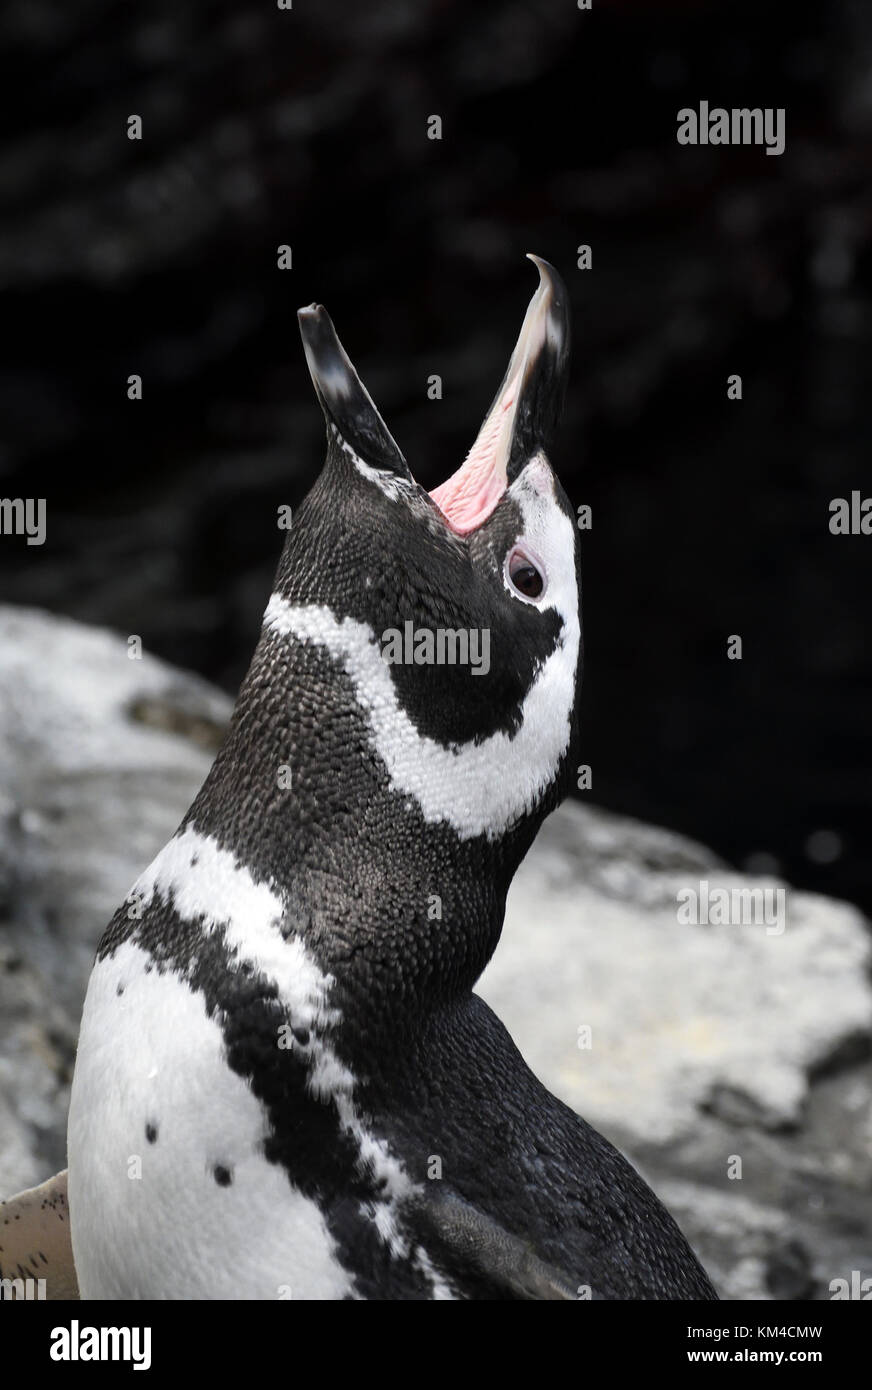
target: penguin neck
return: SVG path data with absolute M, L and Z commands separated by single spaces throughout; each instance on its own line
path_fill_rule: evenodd
M 426 822 L 418 805 L 392 790 L 384 767 L 367 736 L 367 725 L 352 692 L 324 651 L 310 644 L 279 642 L 265 632 L 239 697 L 228 737 L 186 821 L 201 834 L 212 837 L 260 882 L 268 884 L 285 906 L 284 936 L 301 939 L 322 970 L 332 977 L 346 1016 L 355 1016 L 371 1033 L 375 1020 L 395 1034 L 404 1026 L 422 1025 L 429 1014 L 466 998 L 499 942 L 510 878 L 537 829 L 531 824 L 496 842 L 480 836 L 462 840 L 449 825 Z

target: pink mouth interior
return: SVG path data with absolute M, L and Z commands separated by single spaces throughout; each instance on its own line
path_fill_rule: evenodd
M 507 486 L 506 461 L 506 433 L 511 431 L 512 415 L 521 376 L 519 371 L 506 388 L 500 400 L 492 410 L 461 468 L 446 481 L 431 492 L 430 496 L 442 512 L 452 530 L 461 535 L 466 535 L 481 526 L 495 509 Z

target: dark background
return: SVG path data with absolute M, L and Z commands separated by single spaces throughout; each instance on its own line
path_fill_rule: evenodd
M 567 0 L 355 4 L 312 0 L 280 13 L 272 0 L 151 0 L 147 7 L 96 0 L 10 0 L 0 24 L 0 75 L 6 132 L 0 157 L 0 281 L 2 340 L 0 494 L 48 498 L 48 542 L 40 549 L 12 536 L 0 540 L 0 596 L 141 635 L 148 649 L 235 689 L 252 651 L 281 542 L 275 507 L 300 501 L 323 461 L 322 425 L 300 348 L 294 310 L 314 299 L 324 302 L 421 483 L 432 488 L 458 466 L 502 375 L 536 277 L 522 255 L 532 249 L 560 267 L 572 292 L 575 346 L 572 388 L 554 459 L 574 504 L 592 504 L 595 529 L 584 537 L 585 622 L 584 757 L 592 766 L 596 802 L 702 838 L 735 863 L 778 868 L 797 883 L 872 906 L 872 870 L 868 857 L 872 661 L 866 639 L 872 537 L 830 535 L 828 501 L 857 489 L 870 496 L 872 219 L 872 6 L 841 0 L 820 4 L 594 2 L 591 14 Z M 699 104 L 786 106 L 787 152 L 775 158 L 759 147 L 682 148 L 675 139 L 677 109 Z M 127 401 L 128 374 L 143 375 L 143 402 Z M 744 400 L 726 400 L 728 374 L 742 374 Z M 575 269 L 578 244 L 593 245 L 593 270 Z M 293 246 L 293 271 L 275 268 L 279 243 Z M 427 376 L 442 374 L 444 400 L 427 400 Z M 727 661 L 727 637 L 743 636 L 744 660 Z M 426 139 L 428 115 L 443 117 L 443 141 Z M 143 117 L 143 141 L 126 139 L 129 114 Z

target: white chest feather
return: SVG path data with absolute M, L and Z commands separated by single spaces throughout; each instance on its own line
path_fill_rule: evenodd
M 285 1168 L 263 1156 L 270 1128 L 266 1110 L 245 1079 L 230 1068 L 220 1019 L 209 1016 L 204 998 L 171 968 L 161 972 L 133 938 L 97 962 L 91 977 L 82 1020 L 69 1123 L 69 1193 L 73 1250 L 83 1298 L 273 1298 L 339 1299 L 355 1295 L 354 1279 L 337 1258 L 335 1245 L 318 1204 L 295 1188 Z M 332 978 L 322 973 L 299 939 L 282 935 L 283 900 L 212 839 L 189 825 L 168 843 L 128 895 L 146 912 L 156 898 L 206 935 L 220 927 L 229 955 L 228 972 L 244 965 L 274 984 L 290 1026 L 310 1036 L 293 1047 L 306 1064 L 308 1093 L 333 1111 L 338 1131 L 354 1142 L 359 1169 L 375 1175 L 379 1193 L 361 1216 L 373 1224 L 392 1259 L 409 1260 L 428 1278 L 434 1298 L 452 1297 L 419 1250 L 409 1250 L 397 1223 L 398 1206 L 414 1188 L 400 1160 L 368 1128 L 355 1103 L 355 1078 L 337 1056 L 329 1038 L 342 1019 L 329 1001 Z
M 228 1068 L 220 1025 L 207 1017 L 204 1000 L 175 975 L 144 971 L 149 958 L 136 945 L 126 943 L 94 968 L 84 1012 L 69 1125 L 70 1202 L 74 1257 L 84 1298 L 231 1299 L 338 1299 L 350 1292 L 350 1279 L 335 1258 L 332 1241 L 318 1206 L 293 1189 L 283 1168 L 266 1160 L 261 1149 L 266 1133 L 264 1110 L 243 1079 Z

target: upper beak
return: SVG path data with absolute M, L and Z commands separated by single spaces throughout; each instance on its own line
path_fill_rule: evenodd
M 465 463 L 452 477 L 430 494 L 454 531 L 465 535 L 483 524 L 528 461 L 540 452 L 547 453 L 562 409 L 565 392 L 569 353 L 569 321 L 567 289 L 555 268 L 535 255 L 527 256 L 539 268 L 540 282 L 529 306 L 505 376 Z

